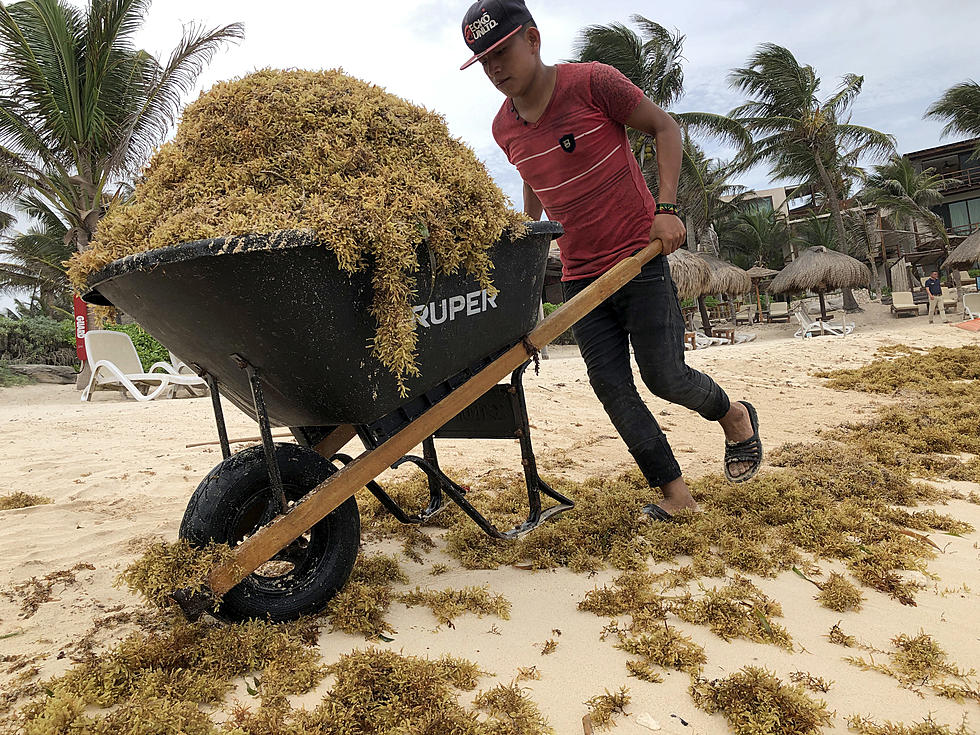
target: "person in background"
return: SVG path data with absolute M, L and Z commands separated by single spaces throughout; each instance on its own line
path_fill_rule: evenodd
M 929 297 L 929 323 L 934 323 L 934 316 L 937 311 L 942 317 L 943 323 L 947 323 L 943 300 L 942 290 L 938 271 L 933 271 L 928 279 L 923 283 L 926 289 Z

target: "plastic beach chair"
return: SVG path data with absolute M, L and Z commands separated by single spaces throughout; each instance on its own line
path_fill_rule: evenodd
M 892 300 L 891 311 L 897 316 L 904 314 L 910 314 L 916 316 L 919 314 L 919 305 L 914 302 L 912 293 L 909 291 L 892 292 Z
M 182 381 L 172 386 L 171 397 L 175 396 L 180 389 L 185 389 L 191 397 L 199 397 L 207 395 L 209 391 L 206 381 L 198 376 L 195 371 L 172 352 L 168 350 L 170 362 L 160 361 L 153 364 L 148 371 L 151 375 L 160 369 L 170 376 L 189 377 L 193 382 Z
M 793 336 L 797 338 L 808 338 L 813 336 L 826 335 L 833 335 L 844 336 L 851 333 L 854 328 L 854 323 L 836 323 L 832 321 L 811 320 L 802 308 L 794 309 L 794 313 L 801 326 Z
M 943 307 L 945 312 L 951 314 L 956 312 L 958 303 L 957 294 L 955 290 L 943 286 L 942 291 Z
M 976 319 L 980 318 L 980 293 L 963 294 L 964 319 Z
M 789 304 L 786 302 L 777 302 L 775 301 L 770 303 L 769 310 L 768 321 L 771 322 L 778 319 L 789 321 Z
M 93 390 L 106 389 L 123 389 L 138 401 L 148 401 L 161 396 L 170 397 L 175 386 L 195 386 L 202 382 L 197 376 L 180 375 L 167 372 L 144 372 L 137 352 L 129 336 L 122 332 L 103 330 L 93 330 L 86 333 L 84 338 L 87 355 L 92 367 L 92 374 L 88 384 L 82 393 L 81 401 L 90 401 Z

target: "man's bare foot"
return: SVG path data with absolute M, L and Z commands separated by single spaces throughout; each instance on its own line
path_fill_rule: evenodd
M 697 504 L 685 482 L 682 476 L 672 481 L 661 487 L 664 496 L 663 500 L 656 504 L 663 510 L 671 515 L 687 510 L 696 511 L 698 508 Z

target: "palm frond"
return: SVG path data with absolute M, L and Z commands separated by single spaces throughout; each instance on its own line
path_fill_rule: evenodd
M 948 121 L 942 132 L 944 137 L 956 134 L 961 134 L 973 137 L 980 137 L 980 83 L 973 80 L 967 80 L 950 88 L 934 103 L 927 110 L 924 116 Z M 974 155 L 980 159 L 980 145 L 978 145 Z
M 161 69 L 154 63 L 146 62 L 143 73 L 150 75 L 142 81 L 148 90 L 142 105 L 135 113 L 129 122 L 125 157 L 114 158 L 115 163 L 141 164 L 151 149 L 167 132 L 179 113 L 183 96 L 192 90 L 200 74 L 216 52 L 226 43 L 238 41 L 244 37 L 244 26 L 238 22 L 224 26 L 208 29 L 193 25 L 185 27 L 184 36 L 173 52 L 166 66 Z

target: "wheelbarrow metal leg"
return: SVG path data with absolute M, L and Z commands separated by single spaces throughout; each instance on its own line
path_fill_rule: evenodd
M 528 351 L 523 342 L 511 348 L 408 425 L 374 449 L 366 451 L 311 491 L 286 514 L 277 518 L 236 547 L 234 559 L 213 570 L 208 579 L 211 590 L 216 596 L 221 596 L 299 536 L 325 517 L 410 450 L 428 437 L 527 360 Z M 661 252 L 662 243 L 656 239 L 651 245 L 621 261 L 537 325 L 524 341 L 538 349 L 556 338 L 608 297 L 636 276 L 644 265 Z
M 239 355 L 233 355 L 240 368 L 246 371 L 250 385 L 256 417 L 259 426 L 273 497 L 279 505 L 280 513 L 285 513 L 288 508 L 279 466 L 276 457 L 271 429 L 258 370 Z
M 209 373 L 202 371 L 201 375 L 207 383 L 211 397 L 223 459 L 227 459 L 231 456 L 229 440 L 223 414 L 218 387 L 217 379 Z

